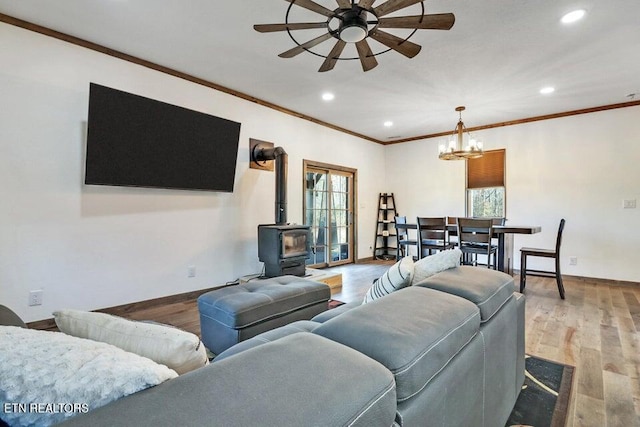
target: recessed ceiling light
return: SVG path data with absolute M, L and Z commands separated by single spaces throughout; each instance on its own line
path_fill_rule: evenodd
M 393 126 L 393 122 L 391 121 L 385 121 L 383 125 L 386 127 L 391 127 Z
M 550 94 L 554 92 L 556 88 L 548 86 L 550 87 L 545 87 L 539 90 L 540 94 Z
M 581 19 L 585 16 L 586 12 L 584 9 L 579 9 L 573 11 L 566 14 L 561 18 L 561 22 L 565 24 L 567 24 L 575 22 Z
M 322 99 L 325 101 L 330 101 L 334 99 L 335 97 L 336 96 L 332 93 L 327 92 L 322 94 Z

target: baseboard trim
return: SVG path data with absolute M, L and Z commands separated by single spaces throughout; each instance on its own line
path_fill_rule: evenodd
M 562 274 L 563 279 L 568 279 L 586 282 L 591 281 L 597 281 L 608 285 L 615 286 L 625 286 L 640 287 L 640 282 L 628 281 L 612 279 L 600 278 Z M 519 275 L 521 270 L 514 269 L 513 272 L 514 275 Z
M 611 279 L 599 278 L 580 276 L 568 275 L 562 274 L 563 278 L 567 278 L 586 282 L 590 281 L 594 281 L 603 282 L 608 285 L 615 286 L 631 286 L 640 287 L 640 282 L 628 281 Z
M 367 263 L 377 262 L 384 263 L 391 263 L 391 261 L 396 262 L 395 258 L 394 258 L 387 260 L 383 260 L 376 257 L 371 256 L 371 257 L 357 259 L 354 263 L 356 264 Z
M 130 303 L 116 306 L 93 310 L 91 311 L 115 315 L 126 318 L 129 313 L 161 306 L 171 304 L 195 300 L 201 295 L 208 292 L 227 285 L 222 285 L 214 287 L 178 294 Z M 28 328 L 32 329 L 47 330 L 58 330 L 54 318 L 51 318 L 27 323 Z

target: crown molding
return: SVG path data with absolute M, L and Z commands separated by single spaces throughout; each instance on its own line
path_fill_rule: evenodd
M 440 132 L 399 139 L 391 141 L 382 141 L 318 119 L 244 93 L 198 77 L 158 64 L 70 35 L 33 23 L 0 13 L 0 22 L 18 27 L 57 39 L 129 62 L 194 83 L 225 93 L 279 112 L 305 120 L 349 135 L 383 145 L 390 145 L 451 135 L 451 131 Z M 609 110 L 636 106 L 640 105 L 640 100 L 562 112 L 538 116 L 468 128 L 470 132 L 558 118 Z

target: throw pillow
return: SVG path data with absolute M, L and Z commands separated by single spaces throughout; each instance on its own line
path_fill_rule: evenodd
M 418 260 L 415 264 L 414 274 L 412 280 L 412 285 L 417 283 L 437 273 L 460 265 L 460 261 L 462 253 L 457 247 L 456 249 L 442 251 Z
M 409 285 L 414 271 L 414 263 L 411 256 L 407 256 L 395 264 L 379 278 L 374 280 L 373 284 L 366 294 L 363 303 L 365 304 L 381 297 L 387 295 L 396 290 L 400 289 Z
M 0 402 L 4 402 L 0 418 L 10 426 L 47 426 L 59 423 L 79 413 L 84 413 L 122 397 L 161 383 L 177 376 L 175 372 L 150 360 L 108 344 L 74 337 L 57 332 L 26 329 L 14 326 L 0 326 Z
M 154 323 L 138 322 L 103 313 L 81 311 L 77 310 L 61 310 L 53 313 L 57 325 L 60 331 L 76 337 L 85 338 L 112 344 L 122 349 L 150 359 L 158 363 L 165 365 L 179 374 L 185 373 L 208 364 L 208 359 L 205 347 L 196 335 L 170 326 Z

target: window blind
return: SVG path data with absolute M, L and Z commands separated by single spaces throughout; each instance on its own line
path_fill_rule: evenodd
M 482 157 L 475 159 L 469 159 L 467 162 L 467 188 L 472 189 L 492 187 L 501 187 L 505 186 L 505 149 L 485 151 Z

